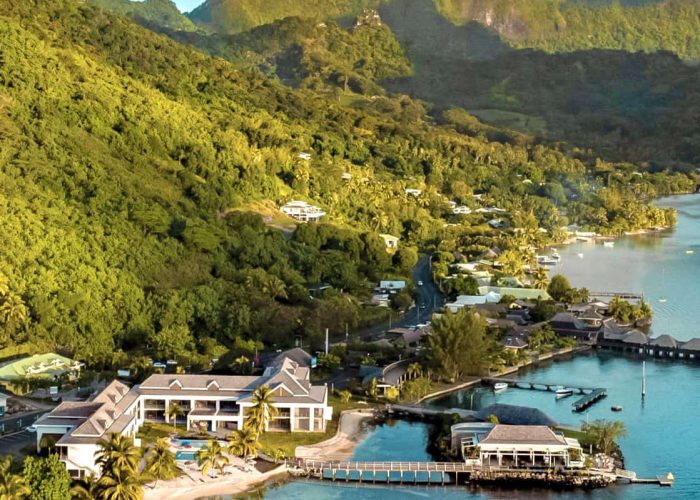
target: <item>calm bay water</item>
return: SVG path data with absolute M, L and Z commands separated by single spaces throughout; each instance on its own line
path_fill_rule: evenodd
M 695 313 L 700 302 L 700 194 L 665 198 L 657 202 L 658 206 L 675 208 L 678 212 L 678 224 L 674 229 L 655 234 L 626 237 L 615 242 L 614 248 L 608 248 L 592 242 L 575 244 L 561 248 L 559 252 L 562 257 L 560 264 L 552 268 L 551 274 L 565 274 L 574 286 L 587 288 L 592 291 L 619 291 L 643 293 L 654 311 L 653 331 L 654 335 L 669 334 L 681 341 L 700 336 L 700 324 Z M 577 257 L 580 252 L 584 258 Z
M 601 418 L 624 420 L 630 435 L 621 441 L 627 468 L 649 477 L 672 470 L 677 482 L 671 490 L 649 485 L 619 486 L 593 492 L 497 489 L 370 487 L 366 486 L 300 481 L 296 481 L 265 491 L 265 499 L 375 499 L 389 500 L 411 498 L 480 498 L 653 499 L 670 498 L 687 499 L 700 497 L 700 464 L 696 455 L 700 447 L 700 432 L 696 424 L 700 410 L 700 366 L 668 361 L 648 361 L 647 366 L 647 397 L 641 401 L 641 364 L 639 360 L 607 354 L 592 354 L 564 361 L 555 361 L 520 374 L 520 378 L 575 385 L 582 384 L 607 387 L 609 397 L 595 405 L 585 414 L 572 414 L 570 405 L 574 397 L 556 401 L 551 393 L 510 389 L 498 395 L 487 389 L 461 391 L 431 402 L 435 406 L 480 409 L 496 402 L 537 407 L 562 424 L 578 425 L 583 420 Z M 658 205 L 677 208 L 679 215 L 678 226 L 672 230 L 652 235 L 628 237 L 617 241 L 613 249 L 592 243 L 575 244 L 561 249 L 562 261 L 554 270 L 568 276 L 574 286 L 584 286 L 594 291 L 619 291 L 642 292 L 655 311 L 653 331 L 655 335 L 669 333 L 681 341 L 700 336 L 700 326 L 695 316 L 700 300 L 700 195 L 663 198 Z M 376 427 L 356 450 L 355 458 L 359 460 L 426 460 L 427 427 L 421 424 L 398 423 Z M 622 413 L 611 413 L 610 406 L 614 404 L 623 405 Z

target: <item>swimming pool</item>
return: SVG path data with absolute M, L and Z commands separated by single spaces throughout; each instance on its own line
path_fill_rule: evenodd
M 175 447 L 181 448 L 194 449 L 196 450 L 204 448 L 208 445 L 209 441 L 207 440 L 185 439 L 174 439 L 172 442 Z
M 175 455 L 175 459 L 179 461 L 194 461 L 198 460 L 198 452 L 196 451 L 177 451 Z

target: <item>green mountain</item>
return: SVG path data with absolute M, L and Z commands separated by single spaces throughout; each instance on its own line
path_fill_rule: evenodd
M 189 18 L 199 25 L 209 30 L 221 33 L 236 33 L 244 31 L 288 17 L 306 17 L 321 20 L 337 19 L 357 16 L 366 8 L 375 8 L 380 0 L 208 0 L 188 14 Z
M 390 29 L 372 20 L 363 18 L 351 29 L 346 29 L 331 21 L 322 23 L 306 18 L 290 17 L 234 35 L 212 35 L 164 30 L 156 26 L 152 27 L 167 34 L 173 39 L 194 46 L 211 55 L 224 58 L 244 68 L 256 68 L 267 74 L 274 75 L 287 84 L 297 87 L 317 90 L 332 87 L 367 95 L 383 94 L 384 90 L 378 82 L 411 75 L 411 67 L 402 47 Z
M 185 16 L 179 12 L 178 8 L 172 0 L 89 0 L 89 2 L 104 9 L 120 14 L 127 15 L 133 18 L 153 23 L 168 29 L 186 31 L 192 31 L 196 30 L 195 24 Z
M 691 177 L 634 165 L 615 165 L 541 144 L 531 137 L 484 125 L 461 109 L 444 112 L 444 125 L 437 125 L 421 103 L 406 96 L 364 96 L 336 87 L 292 89 L 263 74 L 202 53 L 79 0 L 0 1 L 0 242 L 0 347 L 31 346 L 36 349 L 59 349 L 105 367 L 128 364 L 138 353 L 178 359 L 200 367 L 229 348 L 250 354 L 259 346 L 288 346 L 299 338 L 316 348 L 326 327 L 336 334 L 381 318 L 376 309 L 364 306 L 376 281 L 384 277 L 409 277 L 419 249 L 438 250 L 443 267 L 456 253 L 471 257 L 496 244 L 510 252 L 513 270 L 523 269 L 522 248 L 558 240 L 564 223 L 575 222 L 610 233 L 673 223 L 673 214 L 645 204 L 652 196 L 694 188 Z M 522 232 L 495 231 L 486 224 L 490 215 L 453 216 L 446 202 L 450 199 L 477 207 L 473 192 L 508 211 L 508 222 Z M 298 226 L 277 208 L 294 198 L 316 203 L 328 213 L 323 223 Z M 400 250 L 388 254 L 379 232 L 401 236 Z M 327 284 L 332 288 L 312 299 L 309 292 Z M 418 198 L 406 193 L 406 188 L 421 188 Z M 405 295 L 396 305 L 405 308 Z
M 585 49 L 615 49 L 633 52 L 651 52 L 662 50 L 674 52 L 683 58 L 694 59 L 700 56 L 700 5 L 694 0 L 670 0 L 666 1 L 644 0 L 623 2 L 615 1 L 533 0 L 434 0 L 438 11 L 457 25 L 475 21 L 494 30 L 515 47 L 537 48 L 552 53 L 567 52 Z
M 537 48 L 551 53 L 566 52 L 585 49 L 615 49 L 636 52 L 671 51 L 686 59 L 693 59 L 700 56 L 700 7 L 695 0 L 422 0 L 427 5 L 432 5 L 444 17 L 458 27 L 475 21 L 498 34 L 512 46 L 519 48 Z M 299 16 L 322 20 L 355 18 L 364 8 L 404 8 L 404 2 L 399 0 L 208 0 L 188 15 L 194 22 L 209 30 L 221 33 L 236 33 L 288 17 Z

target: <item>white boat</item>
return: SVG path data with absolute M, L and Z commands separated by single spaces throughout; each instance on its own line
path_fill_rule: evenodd
M 577 235 L 576 240 L 582 242 L 587 242 L 591 241 L 591 237 L 585 236 L 578 236 Z
M 556 389 L 555 396 L 558 399 L 564 398 L 572 395 L 574 390 L 570 388 L 560 387 Z
M 503 382 L 497 382 L 499 383 L 495 383 L 493 387 L 494 392 L 501 392 L 507 389 L 508 388 L 508 384 Z
M 613 248 L 615 244 L 615 242 L 613 241 L 605 241 L 604 243 L 603 241 L 603 246 L 609 248 Z
M 695 253 L 694 252 L 693 250 L 686 250 L 686 252 L 685 253 L 690 255 Z
M 666 303 L 667 301 L 668 300 L 664 297 L 663 297 L 659 299 L 659 302 L 662 303 Z
M 582 259 L 584 258 L 584 254 L 582 253 L 577 253 L 578 258 Z
M 540 256 L 537 256 L 537 263 L 540 265 L 555 265 L 557 264 L 559 260 L 551 256 L 542 255 L 538 255 Z

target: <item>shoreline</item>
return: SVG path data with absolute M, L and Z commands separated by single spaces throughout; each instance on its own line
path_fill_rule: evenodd
M 487 377 L 501 377 L 518 373 L 522 370 L 529 368 L 536 367 L 539 363 L 556 359 L 569 355 L 573 357 L 577 355 L 594 351 L 591 346 L 583 346 L 570 347 L 555 352 L 539 355 L 537 360 L 531 360 L 506 369 L 501 372 L 487 375 Z M 413 404 L 419 405 L 429 400 L 461 390 L 481 385 L 484 377 L 477 377 L 473 380 L 456 383 L 446 388 L 433 392 L 422 397 Z
M 196 484 L 189 487 L 178 486 L 172 487 L 161 487 L 154 489 L 149 488 L 148 486 L 144 487 L 144 500 L 190 500 L 205 497 L 224 495 L 234 495 L 254 490 L 263 483 L 276 479 L 283 479 L 289 477 L 289 467 L 285 464 L 283 464 L 267 472 L 242 480 L 230 479 L 207 483 Z

